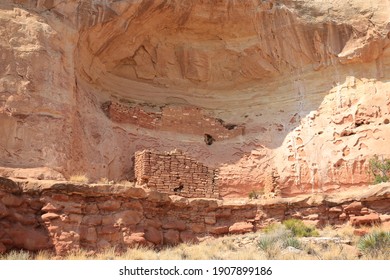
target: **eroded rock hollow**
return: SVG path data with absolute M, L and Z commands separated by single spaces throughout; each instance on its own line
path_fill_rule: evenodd
M 151 149 L 161 153 L 180 149 L 197 161 L 219 171 L 218 185 L 220 197 L 246 196 L 253 189 L 287 197 L 304 193 L 319 193 L 371 183 L 373 178 L 368 171 L 368 160 L 376 154 L 386 157 L 390 156 L 390 150 L 387 144 L 390 138 L 389 33 L 390 2 L 386 1 L 308 1 L 281 0 L 257 1 L 186 1 L 140 0 L 128 1 L 98 0 L 60 1 L 54 0 L 5 0 L 0 3 L 0 161 L 3 176 L 48 179 L 62 179 L 81 172 L 94 181 L 104 177 L 115 181 L 134 180 L 134 162 L 132 158 L 137 151 Z

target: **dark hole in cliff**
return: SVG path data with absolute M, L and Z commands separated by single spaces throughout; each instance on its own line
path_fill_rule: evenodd
M 204 134 L 204 140 L 207 145 L 209 145 L 214 144 L 212 143 L 216 140 L 209 134 Z
M 141 180 L 141 184 L 148 184 L 149 180 L 148 178 L 142 178 Z M 134 179 L 137 180 L 137 178 Z
M 323 131 L 319 131 L 318 134 L 319 135 L 323 134 Z
M 236 128 L 238 126 L 234 124 L 227 124 L 223 126 L 229 130 L 232 130 Z
M 385 119 L 384 122 L 384 124 L 389 124 L 390 123 L 389 119 Z
M 226 124 L 225 121 L 221 120 L 223 119 L 217 118 L 216 117 L 216 121 L 217 121 L 224 127 L 229 130 L 232 130 L 236 128 L 237 126 L 238 125 L 232 124 Z
M 355 123 L 355 127 L 360 127 L 358 126 L 370 124 L 370 122 L 368 121 L 358 121 L 356 122 Z
M 214 119 L 217 121 L 222 125 L 224 125 L 224 121 L 221 119 L 219 118 Z
M 184 186 L 181 182 L 178 187 L 174 188 L 174 192 L 177 193 L 181 192 L 183 190 Z
M 109 109 L 111 105 L 111 101 L 106 101 L 108 102 L 104 102 L 101 106 L 102 111 L 103 110 L 106 115 L 108 115 Z
M 334 165 L 335 169 L 336 168 L 342 167 L 341 166 L 344 162 L 344 160 L 343 159 L 339 159 Z

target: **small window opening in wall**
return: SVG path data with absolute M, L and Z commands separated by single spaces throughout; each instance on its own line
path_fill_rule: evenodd
M 141 184 L 148 184 L 149 180 L 148 178 L 142 178 L 141 180 Z M 137 181 L 137 178 L 136 179 Z
M 211 145 L 215 140 L 212 136 L 208 134 L 204 134 L 204 140 L 207 145 Z
M 184 186 L 181 182 L 178 187 L 174 188 L 174 192 L 177 193 L 179 193 L 183 190 Z

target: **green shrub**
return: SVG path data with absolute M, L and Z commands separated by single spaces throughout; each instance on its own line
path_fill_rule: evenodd
M 261 191 L 256 190 L 252 190 L 248 195 L 249 199 L 257 199 L 262 195 Z
M 272 248 L 280 247 L 281 243 L 286 239 L 291 236 L 291 232 L 286 229 L 283 225 L 277 223 L 273 223 L 262 230 L 266 233 L 264 235 L 260 236 L 258 243 L 258 248 L 261 250 L 266 251 Z
M 374 184 L 376 184 L 384 182 L 388 182 L 390 177 L 390 159 L 383 159 L 383 156 L 381 160 L 380 160 L 376 154 L 371 160 L 370 158 L 369 165 L 370 170 L 374 177 Z
M 293 247 L 297 249 L 302 249 L 302 245 L 300 241 L 294 237 L 288 237 L 290 238 L 286 238 L 283 242 L 283 248 L 292 247 Z
M 287 229 L 291 231 L 293 236 L 298 237 L 302 237 L 319 236 L 319 234 L 317 230 L 313 227 L 306 226 L 303 222 L 303 221 L 295 219 L 288 219 L 283 222 L 283 224 Z
M 358 247 L 361 252 L 371 257 L 375 257 L 379 255 L 385 255 L 390 256 L 390 231 L 375 231 L 362 237 L 360 239 L 358 243 Z
M 267 251 L 276 245 L 276 243 L 278 240 L 278 239 L 272 236 L 265 235 L 265 236 L 260 237 L 260 238 L 257 245 L 260 250 Z
M 257 245 L 259 249 L 265 253 L 268 259 L 275 259 L 278 254 L 284 249 L 288 247 L 293 247 L 297 249 L 302 249 L 303 247 L 301 243 L 298 239 L 293 236 L 291 230 L 288 230 L 284 225 L 276 223 L 271 224 L 262 231 L 267 232 L 259 238 Z

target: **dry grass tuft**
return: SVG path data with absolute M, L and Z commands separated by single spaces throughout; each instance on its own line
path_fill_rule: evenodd
M 104 177 L 100 178 L 97 182 L 99 184 L 109 184 L 109 182 L 108 178 Z
M 37 252 L 34 256 L 34 259 L 37 260 L 48 260 L 53 259 L 55 258 L 55 254 L 53 252 L 49 251 L 41 251 Z
M 240 235 L 229 235 L 218 238 L 209 238 L 197 244 L 180 244 L 176 246 L 169 246 L 158 249 L 140 246 L 135 248 L 130 248 L 124 252 L 120 252 L 113 247 L 100 252 L 94 252 L 83 250 L 74 251 L 60 259 L 69 260 L 111 260 L 115 259 L 128 260 L 263 260 L 267 259 L 282 260 L 343 260 L 370 259 L 390 259 L 388 250 L 363 251 L 358 248 L 362 238 L 353 235 L 354 228 L 348 225 L 337 227 L 327 226 L 318 231 L 320 237 L 302 238 L 294 236 L 283 224 L 275 224 L 267 227 L 265 231 Z M 23 251 L 14 251 L 0 256 L 0 259 L 36 259 L 41 260 L 59 258 L 50 252 L 44 251 L 33 254 Z M 350 242 L 321 241 L 315 242 L 323 237 L 328 237 L 339 240 L 347 240 Z M 373 243 L 370 239 L 363 244 L 367 248 L 373 248 L 372 244 L 379 244 L 378 242 Z M 384 231 L 380 228 L 371 228 L 371 232 Z M 388 234 L 383 239 L 388 241 Z
M 32 258 L 31 254 L 27 251 L 21 250 L 14 250 L 2 255 L 0 253 L 0 260 L 28 260 L 32 259 Z
M 119 184 L 127 187 L 133 187 L 135 186 L 135 182 L 132 182 L 127 180 L 123 180 L 119 182 Z
M 140 246 L 136 248 L 129 248 L 126 252 L 122 254 L 118 257 L 115 259 L 128 260 L 155 260 L 159 259 L 158 257 L 158 253 L 157 251 L 150 248 Z
M 89 182 L 89 178 L 85 175 L 87 174 L 77 174 L 70 176 L 69 181 L 73 182 L 82 183 L 87 183 Z

